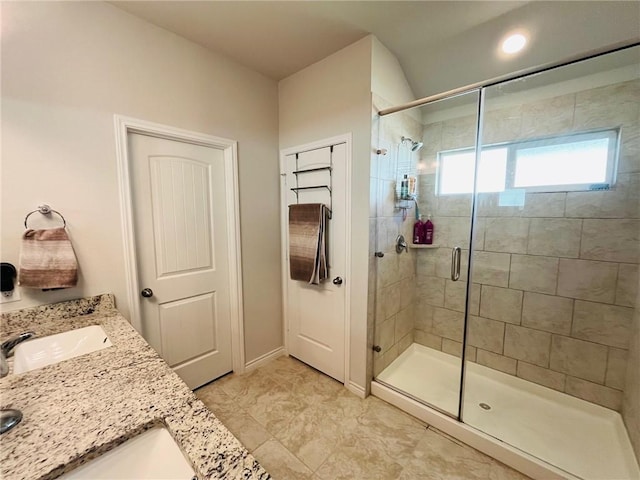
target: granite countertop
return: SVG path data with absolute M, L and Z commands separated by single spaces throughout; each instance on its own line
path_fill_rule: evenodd
M 191 391 L 116 309 L 112 294 L 5 313 L 0 316 L 0 341 L 20 332 L 31 330 L 41 337 L 91 325 L 101 325 L 114 345 L 108 348 L 18 375 L 10 374 L 0 380 L 0 404 L 2 408 L 17 408 L 23 412 L 23 421 L 0 438 L 0 477 L 4 479 L 52 479 L 107 451 L 148 428 L 164 424 L 187 456 L 199 479 L 270 479 L 269 475 L 243 446 Z

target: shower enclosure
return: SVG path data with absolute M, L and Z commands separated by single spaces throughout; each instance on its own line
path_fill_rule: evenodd
M 382 152 L 372 166 L 371 236 L 373 248 L 370 272 L 370 315 L 372 319 L 373 375 L 372 392 L 429 420 L 451 418 L 452 432 L 478 433 L 477 449 L 496 438 L 527 461 L 501 459 L 525 471 L 571 478 L 640 478 L 637 459 L 640 450 L 640 306 L 638 299 L 640 250 L 640 47 L 636 46 L 470 91 L 379 117 L 377 138 Z M 418 213 L 430 217 L 435 225 L 433 245 L 413 245 L 410 239 Z M 400 198 L 397 186 L 406 175 L 417 177 L 416 198 Z M 408 251 L 396 252 L 396 238 L 401 234 L 408 240 Z M 413 139 L 408 147 L 402 137 Z M 407 148 L 421 142 L 422 148 Z

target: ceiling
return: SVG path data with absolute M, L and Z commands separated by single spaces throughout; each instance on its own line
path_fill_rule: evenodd
M 332 1 L 113 1 L 113 5 L 236 61 L 275 80 L 280 80 L 372 33 L 396 55 L 417 98 L 422 97 L 526 68 L 551 62 L 623 41 L 640 40 L 640 1 Z M 501 38 L 516 27 L 530 31 L 531 45 L 519 56 L 509 59 L 497 55 L 496 48 Z

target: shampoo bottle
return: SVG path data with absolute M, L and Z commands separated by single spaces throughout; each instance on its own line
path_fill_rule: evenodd
M 420 216 L 420 218 L 415 222 L 413 230 L 413 243 L 415 244 L 419 244 L 423 243 L 424 231 L 424 224 L 422 220 L 422 216 Z
M 424 234 L 424 243 L 429 245 L 433 243 L 434 233 L 434 224 L 431 222 L 430 215 L 428 215 L 427 220 L 424 224 L 423 230 Z
M 401 182 L 401 186 L 400 195 L 401 199 L 407 199 L 409 195 L 409 184 L 408 175 L 405 174 L 403 179 Z
M 408 181 L 409 181 L 408 186 L 408 194 L 409 198 L 415 199 L 416 197 L 416 188 L 417 180 L 415 176 L 409 176 Z

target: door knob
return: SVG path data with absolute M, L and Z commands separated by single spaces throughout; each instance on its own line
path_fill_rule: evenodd
M 338 276 L 339 277 L 334 278 L 332 282 L 335 285 L 341 285 L 343 283 L 343 279 L 342 278 Z
M 153 291 L 149 288 L 145 288 L 141 291 L 141 295 L 146 298 L 149 298 L 153 296 Z

